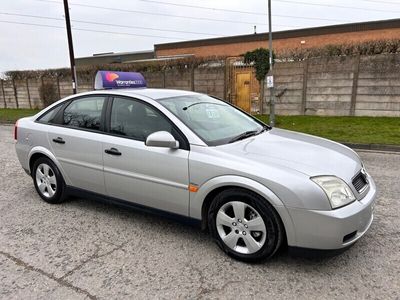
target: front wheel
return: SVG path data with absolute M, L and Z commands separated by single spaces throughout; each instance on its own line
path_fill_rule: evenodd
M 41 157 L 35 161 L 32 172 L 33 179 L 35 188 L 38 193 L 42 199 L 48 203 L 53 204 L 57 204 L 63 202 L 65 195 L 65 185 L 64 181 L 60 172 L 54 163 L 49 159 L 45 157 Z
M 284 230 L 279 216 L 274 209 L 265 199 L 254 193 L 241 189 L 230 189 L 222 192 L 216 196 L 209 209 L 208 218 L 209 227 L 212 235 L 221 249 L 234 258 L 243 261 L 254 262 L 263 260 L 271 257 L 279 248 L 282 242 L 284 235 Z

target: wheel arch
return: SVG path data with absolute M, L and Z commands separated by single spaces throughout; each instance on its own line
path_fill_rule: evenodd
M 41 157 L 45 157 L 49 159 L 56 165 L 62 176 L 66 184 L 68 184 L 69 180 L 64 171 L 61 165 L 53 154 L 52 152 L 45 148 L 40 146 L 31 149 L 28 156 L 29 168 L 29 170 L 32 176 L 32 169 L 35 161 Z
M 201 220 L 202 229 L 207 230 L 207 218 L 208 210 L 215 196 L 221 192 L 228 189 L 239 188 L 256 194 L 264 199 L 273 207 L 278 214 L 282 222 L 288 243 L 292 245 L 295 241 L 295 233 L 292 220 L 286 208 L 283 203 L 270 189 L 258 182 L 249 178 L 229 175 L 230 176 L 222 176 L 216 177 L 208 181 L 200 187 L 197 193 L 191 193 L 196 195 L 191 197 L 190 206 L 190 216 Z

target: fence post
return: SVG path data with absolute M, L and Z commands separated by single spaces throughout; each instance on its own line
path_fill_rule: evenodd
M 44 106 L 41 107 L 45 107 L 44 100 L 40 98 L 42 97 L 41 92 L 40 94 L 41 88 L 43 91 L 44 82 L 44 78 L 43 80 L 44 75 L 41 75 L 40 78 L 40 84 L 41 84 L 38 89 L 39 95 L 39 104 Z
M 4 88 L 3 84 L 3 80 L 1 78 L 0 82 L 1 80 L 1 88 L 3 96 L 4 106 L 4 108 L 7 108 L 7 104 L 5 96 Z
M 195 68 L 194 67 L 194 63 L 193 65 L 192 63 L 190 72 L 191 80 L 190 78 L 191 84 L 191 91 L 195 91 L 195 87 L 194 76 L 194 72 Z
M 301 110 L 301 114 L 304 115 L 306 114 L 307 96 L 307 88 L 308 72 L 308 68 L 309 62 L 308 64 L 308 59 L 304 59 L 306 60 L 303 60 L 303 78 L 302 95 Z
M 224 95 L 224 100 L 230 102 L 231 102 L 231 100 L 227 98 L 228 90 L 227 92 L 228 86 L 229 68 L 229 63 L 227 58 L 226 57 L 224 64 Z
M 355 114 L 356 103 L 358 84 L 359 71 L 360 61 L 360 55 L 358 54 L 355 58 L 354 62 L 353 71 L 352 91 L 351 98 L 350 112 L 350 116 L 354 116 Z
M 226 100 L 230 103 L 232 103 L 231 88 L 232 87 L 231 82 L 231 66 L 230 62 L 228 58 L 226 58 L 225 61 L 225 68 L 224 87 L 224 100 Z
M 56 80 L 57 86 L 58 98 L 61 99 L 61 95 L 60 86 L 59 78 L 57 75 Z
M 32 109 L 31 99 L 29 87 L 28 78 L 26 78 L 26 85 L 28 100 L 30 109 Z
M 161 87 L 166 88 L 166 70 L 164 67 L 163 72 L 163 86 Z
M 14 79 L 12 79 L 13 90 L 14 92 L 14 96 L 16 103 L 16 108 L 18 109 L 19 107 L 18 96 L 16 87 Z

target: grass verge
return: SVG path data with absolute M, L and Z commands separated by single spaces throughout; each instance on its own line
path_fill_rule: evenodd
M 18 119 L 36 114 L 40 110 L 30 109 L 0 109 L 0 123 L 15 123 Z
M 340 142 L 367 144 L 375 144 L 400 145 L 400 117 L 337 117 L 315 116 L 276 116 L 276 127 L 301 132 L 318 136 Z M 268 123 L 269 117 L 266 115 L 255 116 L 264 122 Z
M 338 117 L 316 116 L 276 116 L 276 127 L 306 133 L 326 138 L 340 142 L 367 144 L 375 144 L 400 145 L 400 117 Z M 36 114 L 40 110 L 28 109 L 0 109 L 0 123 L 13 123 L 20 118 Z M 269 118 L 267 115 L 257 115 L 256 117 L 267 123 Z

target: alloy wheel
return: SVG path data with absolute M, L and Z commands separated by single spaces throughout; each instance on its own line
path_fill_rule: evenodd
M 36 180 L 37 186 L 41 194 L 45 197 L 49 198 L 53 197 L 57 190 L 57 182 L 56 177 L 54 171 L 48 164 L 42 163 L 37 167 L 36 172 Z
M 239 201 L 232 201 L 224 204 L 219 210 L 216 217 L 216 225 L 218 233 L 222 241 L 231 249 L 242 254 L 251 254 L 256 252 L 262 248 L 267 238 L 267 233 L 264 221 L 256 209 L 246 203 Z

